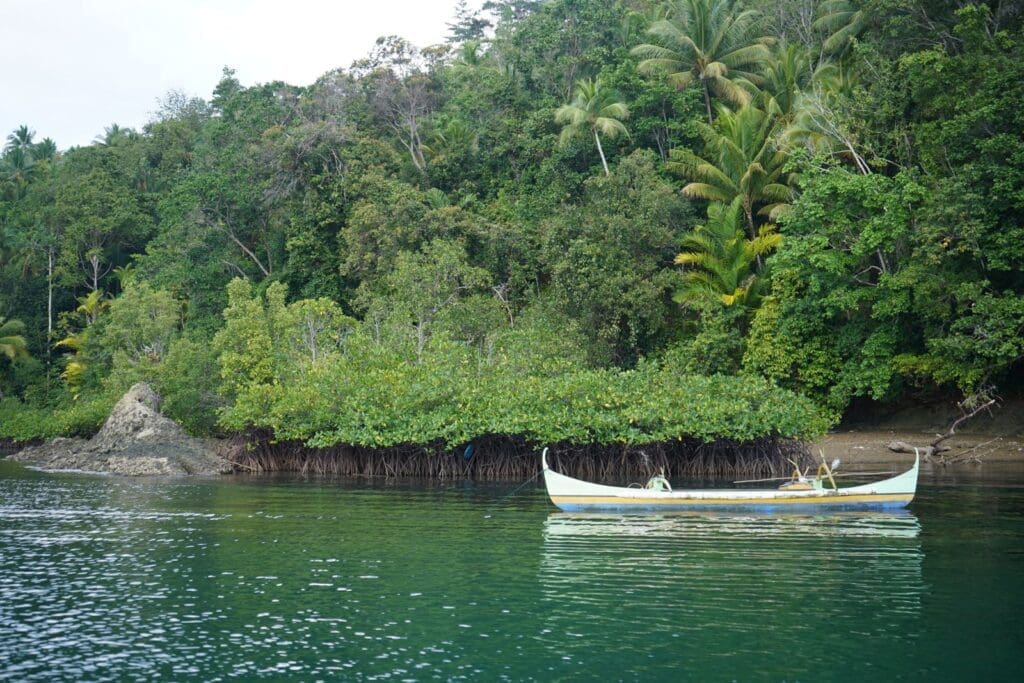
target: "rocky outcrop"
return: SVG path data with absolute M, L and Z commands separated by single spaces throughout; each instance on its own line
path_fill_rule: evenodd
M 218 474 L 232 471 L 231 465 L 219 456 L 208 444 L 185 433 L 179 425 L 159 412 L 160 397 L 146 384 L 140 383 L 133 386 L 119 401 L 98 433 L 90 440 L 57 438 L 42 445 L 26 448 L 10 458 L 25 465 L 51 470 L 77 470 L 137 476 L 147 475 Z

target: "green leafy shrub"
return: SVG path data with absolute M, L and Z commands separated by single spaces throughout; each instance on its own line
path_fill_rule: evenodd
M 218 392 L 218 380 L 219 366 L 216 353 L 211 344 L 181 338 L 173 342 L 165 358 L 156 372 L 155 387 L 162 398 L 161 408 L 163 413 L 175 420 L 189 433 L 199 437 L 216 433 L 218 415 L 225 402 Z
M 54 407 L 38 407 L 10 398 L 0 401 L 0 438 L 7 438 L 19 442 L 50 438 L 59 436 L 70 437 L 89 437 L 99 430 L 119 396 L 108 394 L 88 395 L 76 400 L 68 399 Z
M 250 426 L 271 430 L 278 439 L 300 440 L 314 446 L 345 444 L 376 447 L 443 442 L 451 447 L 491 433 L 518 436 L 537 443 L 559 442 L 636 445 L 693 437 L 709 442 L 719 439 L 746 441 L 763 437 L 808 438 L 822 433 L 830 425 L 826 417 L 812 401 L 755 376 L 683 375 L 654 363 L 642 363 L 634 370 L 576 368 L 553 376 L 530 372 L 504 362 L 500 353 L 486 363 L 475 350 L 436 336 L 419 360 L 376 344 L 363 335 L 351 339 L 347 353 L 333 355 L 287 382 L 272 382 L 261 394 L 258 402 L 247 403 L 243 395 L 225 415 L 224 425 L 232 430 Z

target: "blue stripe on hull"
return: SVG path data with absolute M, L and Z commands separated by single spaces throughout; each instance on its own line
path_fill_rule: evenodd
M 618 513 L 680 511 L 720 511 L 765 513 L 788 512 L 857 511 L 891 511 L 904 509 L 909 503 L 900 501 L 887 502 L 827 503 L 799 504 L 742 504 L 735 505 L 717 504 L 713 505 L 703 504 L 662 504 L 654 505 L 632 504 L 572 504 L 566 503 L 556 504 L 559 509 L 565 512 L 613 512 Z

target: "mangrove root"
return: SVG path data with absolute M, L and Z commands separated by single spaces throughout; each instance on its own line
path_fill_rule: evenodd
M 539 447 L 519 438 L 496 435 L 475 439 L 468 458 L 465 447 L 450 449 L 441 444 L 430 446 L 406 445 L 375 449 L 343 445 L 330 448 L 310 448 L 298 442 L 276 442 L 264 435 L 251 435 L 246 439 L 236 441 L 224 454 L 240 471 L 253 472 L 289 471 L 310 475 L 429 478 L 440 479 L 525 480 L 538 474 L 540 468 Z M 709 443 L 687 439 L 638 447 L 627 446 L 552 444 L 549 453 L 549 465 L 567 475 L 593 481 L 643 481 L 662 470 L 668 478 L 697 479 L 777 476 L 791 472 L 790 459 L 809 467 L 813 460 L 802 442 L 775 438 L 765 438 L 748 442 L 720 441 Z

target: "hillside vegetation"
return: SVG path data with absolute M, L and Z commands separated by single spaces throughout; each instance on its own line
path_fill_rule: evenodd
M 227 67 L 209 100 L 171 92 L 141 131 L 111 125 L 89 145 L 65 150 L 27 125 L 9 133 L 0 163 L 0 439 L 91 434 L 126 387 L 144 378 L 164 395 L 163 409 L 196 435 L 252 432 L 313 446 L 455 448 L 491 434 L 544 443 L 638 446 L 689 439 L 739 442 L 814 437 L 839 419 L 853 402 L 1019 393 L 1024 376 L 1024 13 L 1017 3 L 920 0 L 680 0 L 673 2 L 585 0 L 497 0 L 476 13 L 460 4 L 446 44 L 417 47 L 396 36 L 381 37 L 369 55 L 304 87 L 278 82 L 244 86 Z

